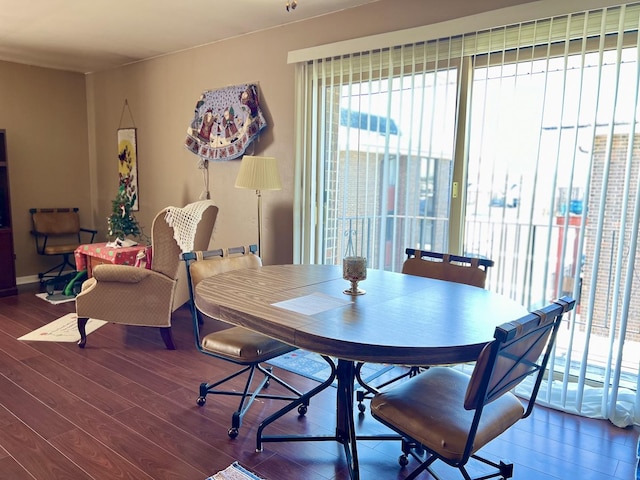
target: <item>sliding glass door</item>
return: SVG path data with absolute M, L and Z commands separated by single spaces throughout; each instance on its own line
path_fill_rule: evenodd
M 640 424 L 640 396 L 637 392 L 640 361 L 640 276 L 636 270 L 638 228 L 640 223 L 640 135 L 638 131 L 640 68 L 640 4 L 632 4 L 546 19 L 381 50 L 320 59 L 298 65 L 300 159 L 296 175 L 296 261 L 337 264 L 350 252 L 368 257 L 370 268 L 400 271 L 406 247 L 490 257 L 497 265 L 489 271 L 487 288 L 513 298 L 532 310 L 566 294 L 578 300 L 578 307 L 566 318 L 549 368 L 552 373 L 539 398 L 548 405 L 589 416 L 610 418 L 616 425 Z
M 393 69 L 394 57 L 400 52 L 391 52 L 392 56 L 372 55 L 363 66 L 364 60 L 333 62 L 330 68 L 321 72 L 320 104 L 326 106 L 320 113 L 321 162 L 318 193 L 323 197 L 318 201 L 320 222 L 317 234 L 319 262 L 340 264 L 344 256 L 352 253 L 368 257 L 369 267 L 400 271 L 407 247 L 440 250 L 446 250 L 448 243 L 451 186 L 452 182 L 458 69 L 450 64 L 436 70 L 433 62 L 424 61 L 430 54 L 426 51 L 421 53 L 423 61 L 409 69 Z M 327 64 L 321 63 L 317 68 L 322 69 Z
M 597 412 L 624 426 L 638 420 L 633 408 L 624 413 L 610 400 L 618 395 L 634 398 L 638 383 L 640 287 L 636 266 L 636 250 L 640 159 L 638 143 L 638 39 L 636 34 L 602 31 L 602 35 L 486 54 L 474 58 L 469 128 L 468 173 L 464 244 L 467 251 L 496 260 L 489 278 L 489 288 L 505 293 L 533 309 L 565 294 L 577 299 L 579 305 L 565 328 L 561 329 L 552 366 L 556 380 L 542 396 L 547 402 L 587 414 Z M 589 15 L 565 18 L 566 31 L 589 28 Z M 622 25 L 628 12 L 616 10 L 614 15 Z M 598 18 L 604 30 L 606 15 Z

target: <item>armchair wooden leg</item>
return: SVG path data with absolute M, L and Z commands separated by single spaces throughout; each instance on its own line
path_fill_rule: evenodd
M 79 348 L 84 348 L 86 344 L 87 337 L 86 332 L 86 327 L 88 320 L 88 318 L 86 318 L 78 317 L 77 322 L 78 329 L 81 337 L 78 343 Z
M 176 348 L 173 339 L 171 327 L 160 327 L 160 330 L 162 338 L 165 344 L 167 349 L 171 350 L 175 350 Z

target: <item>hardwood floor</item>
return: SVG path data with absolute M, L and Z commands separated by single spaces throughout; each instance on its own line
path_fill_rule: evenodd
M 199 383 L 221 377 L 232 369 L 230 364 L 202 355 L 194 348 L 188 309 L 184 306 L 174 314 L 173 328 L 178 350 L 166 351 L 158 330 L 108 324 L 89 335 L 86 350 L 79 349 L 74 343 L 24 342 L 15 339 L 75 309 L 73 303 L 51 305 L 34 296 L 35 291 L 22 289 L 18 296 L 0 298 L 0 479 L 74 480 L 151 479 L 202 480 L 236 461 L 268 480 L 340 480 L 348 478 L 341 448 L 332 442 L 268 443 L 260 454 L 255 452 L 255 435 L 257 422 L 283 404 L 277 401 L 256 401 L 247 414 L 238 438 L 232 441 L 226 434 L 237 399 L 219 396 L 210 397 L 204 407 L 195 406 Z M 515 480 L 614 479 L 634 479 L 638 427 L 620 429 L 603 420 L 586 419 L 537 406 L 532 417 L 522 421 L 483 450 L 485 455 L 514 462 Z M 268 428 L 266 433 L 317 432 L 331 433 L 335 391 L 331 387 L 312 400 L 306 417 L 298 417 L 295 410 Z M 362 442 L 358 445 L 363 479 L 403 479 L 407 473 L 398 466 L 399 442 Z M 367 412 L 357 420 L 360 431 L 369 433 L 385 431 Z M 280 370 L 280 375 L 303 391 L 317 383 Z M 447 479 L 460 478 L 450 469 L 440 469 Z M 421 479 L 432 478 L 424 473 Z

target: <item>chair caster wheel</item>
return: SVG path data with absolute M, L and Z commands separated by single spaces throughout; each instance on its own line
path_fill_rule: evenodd
M 298 409 L 298 413 L 300 416 L 304 416 L 307 412 L 308 410 L 308 406 L 306 405 L 299 405 Z
M 358 409 L 360 413 L 364 413 L 366 411 L 366 407 L 363 403 L 359 403 L 358 405 Z
M 228 435 L 231 439 L 235 439 L 238 435 L 239 433 L 239 429 L 235 427 L 230 427 L 228 431 Z
M 408 465 L 409 461 L 407 456 L 403 454 L 399 457 L 398 462 L 401 467 L 405 467 Z
M 197 405 L 200 406 L 200 407 L 205 405 L 206 401 L 206 397 L 202 396 L 199 396 L 196 401 Z

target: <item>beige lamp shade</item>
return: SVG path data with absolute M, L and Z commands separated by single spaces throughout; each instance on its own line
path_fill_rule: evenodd
M 282 187 L 275 157 L 267 157 L 249 156 L 245 155 L 242 159 L 241 165 L 235 183 L 235 187 L 242 188 L 253 189 L 257 191 L 264 190 L 280 190 Z

